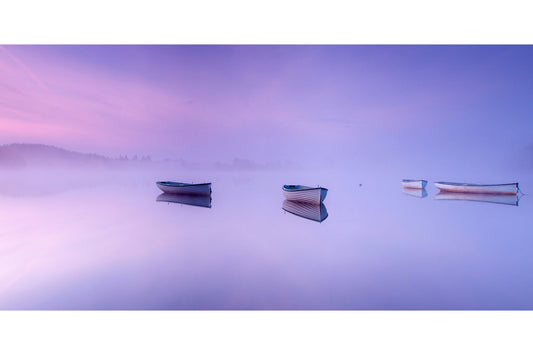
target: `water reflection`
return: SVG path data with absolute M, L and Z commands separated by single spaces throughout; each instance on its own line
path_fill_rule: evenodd
M 533 309 L 533 237 L 533 204 L 524 201 L 519 208 L 470 202 L 423 202 L 403 194 L 399 184 L 390 183 L 390 176 L 375 176 L 371 169 L 361 169 L 370 172 L 360 178 L 364 187 L 337 194 L 323 206 L 308 206 L 313 213 L 306 215 L 298 203 L 283 203 L 279 189 L 292 172 L 257 172 L 241 173 L 250 183 L 234 184 L 235 173 L 203 173 L 217 183 L 216 208 L 205 208 L 184 205 L 201 199 L 175 195 L 163 195 L 158 199 L 174 205 L 154 201 L 160 195 L 153 183 L 159 176 L 172 175 L 166 171 L 110 173 L 47 175 L 46 182 L 57 186 L 78 180 L 80 188 L 36 198 L 0 196 L 0 309 L 140 310 L 356 310 Z M 353 184 L 353 171 L 339 172 L 324 169 L 319 177 L 335 192 Z M 0 182 L 10 179 L 16 192 L 17 175 L 2 175 Z M 334 220 L 318 224 L 330 210 L 334 210 Z M 438 191 L 430 185 L 426 190 L 432 201 Z M 532 175 L 523 183 L 526 190 L 533 185 Z M 183 179 L 196 180 L 198 172 L 192 172 Z M 293 179 L 305 181 L 306 171 Z M 489 196 L 512 203 L 506 196 Z M 18 180 L 36 178 L 23 173 Z M 451 195 L 455 199 L 469 195 Z
M 157 197 L 156 202 L 164 202 L 182 204 L 195 206 L 202 207 L 211 208 L 211 197 L 203 195 L 184 195 L 163 193 Z
M 428 194 L 425 188 L 420 189 L 406 188 L 404 186 L 403 191 L 404 193 L 410 196 L 416 197 L 419 198 L 423 198 L 427 197 Z
M 519 199 L 520 199 L 518 195 L 506 195 L 488 194 L 466 193 L 439 192 L 435 197 L 436 200 L 457 200 L 462 201 L 481 202 L 485 202 L 489 203 L 510 205 L 517 206 L 519 205 Z
M 285 200 L 282 205 L 282 209 L 288 212 L 298 216 L 304 218 L 315 221 L 320 222 L 324 221 L 328 216 L 327 210 L 324 204 L 322 203 L 318 205 L 316 204 L 310 204 L 308 203 Z

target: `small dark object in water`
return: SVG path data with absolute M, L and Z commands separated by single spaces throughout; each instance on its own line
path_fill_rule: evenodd
M 362 184 L 359 184 L 359 187 L 362 187 Z

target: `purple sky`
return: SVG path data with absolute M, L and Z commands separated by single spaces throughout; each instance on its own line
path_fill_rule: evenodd
M 460 160 L 466 161 L 488 159 L 494 155 L 503 160 L 533 144 L 531 115 L 533 104 L 533 46 L 2 46 L 0 50 L 0 144 L 20 142 L 51 144 L 73 150 L 116 157 L 120 154 L 149 154 L 154 158 L 182 158 L 207 162 L 230 160 L 236 157 L 261 161 L 291 160 L 305 162 L 381 161 L 392 164 L 412 160 L 419 163 Z

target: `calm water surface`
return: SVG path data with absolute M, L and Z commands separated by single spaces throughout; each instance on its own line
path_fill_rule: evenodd
M 178 176 L 155 172 L 133 173 L 40 173 L 38 182 L 29 172 L 4 174 L 0 182 L 0 309 L 191 309 L 340 309 L 533 309 L 533 201 L 530 195 L 523 196 L 517 206 L 491 202 L 437 200 L 432 176 L 425 197 L 412 196 L 402 191 L 400 174 L 379 178 L 346 172 L 292 173 L 189 173 Z M 281 186 L 288 183 L 326 186 L 329 192 L 324 204 L 328 215 L 321 223 L 284 211 Z M 200 182 L 199 175 L 210 176 L 213 186 L 211 208 L 157 200 L 161 193 L 154 184 L 158 178 Z M 526 176 L 519 179 L 524 192 L 533 192 L 533 177 Z

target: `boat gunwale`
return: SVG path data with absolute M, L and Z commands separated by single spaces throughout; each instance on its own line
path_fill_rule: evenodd
M 282 190 L 288 192 L 294 192 L 312 190 L 319 190 L 319 189 L 328 191 L 328 189 L 323 187 L 311 187 L 305 186 L 304 188 L 300 188 L 296 189 L 297 188 L 291 189 L 286 188 L 286 186 L 292 186 L 290 185 L 283 185 Z M 294 186 L 304 186 L 302 185 L 291 185 Z
M 436 182 L 433 184 L 438 184 L 454 186 L 465 186 L 480 187 L 499 186 L 509 186 L 513 185 L 517 187 L 519 183 L 515 183 L 495 184 L 479 184 L 463 183 L 443 182 Z
M 200 183 L 196 184 L 192 183 L 193 184 L 176 182 L 168 181 L 157 181 L 156 184 L 164 186 L 179 187 L 201 186 L 204 185 L 211 185 L 211 183 Z
M 429 182 L 427 180 L 419 179 L 402 179 L 402 182 L 427 182 L 425 183 Z

